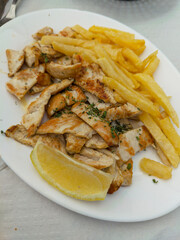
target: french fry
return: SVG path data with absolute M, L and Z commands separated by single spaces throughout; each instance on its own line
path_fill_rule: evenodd
M 150 99 L 153 103 L 154 99 L 151 95 L 150 93 L 145 90 L 138 90 L 139 93 L 145 97 L 149 99 Z
M 117 102 L 123 104 L 127 102 L 115 91 L 114 90 L 113 95 L 114 97 Z
M 123 73 L 123 72 L 117 65 L 110 57 L 106 51 L 105 51 L 101 45 L 97 45 L 96 47 L 95 45 L 94 51 L 95 51 L 97 56 L 102 59 L 98 59 L 98 65 L 99 63 L 105 73 L 108 72 L 108 74 L 107 75 L 118 80 L 119 81 L 123 84 L 130 87 L 131 88 L 135 88 L 135 86 L 132 80 Z M 107 65 L 108 67 L 109 65 L 110 69 L 106 69 Z M 105 64 L 106 66 L 104 66 Z
M 146 173 L 150 175 L 155 176 L 161 179 L 170 179 L 172 176 L 172 168 L 168 166 L 166 166 L 160 163 L 153 160 L 147 158 L 143 158 L 142 160 L 141 158 L 140 165 L 141 169 Z
M 133 39 L 134 39 L 135 35 L 134 37 L 134 34 L 133 34 L 126 32 L 115 29 L 105 27 L 97 26 L 94 25 L 90 27 L 89 30 L 91 32 L 96 33 L 100 33 L 104 34 L 105 30 L 107 33 L 108 31 L 113 32 L 124 37 L 124 38 Z
M 154 58 L 157 56 L 158 52 L 158 50 L 154 51 L 156 52 L 151 53 L 148 57 L 143 60 L 143 63 L 144 67 Z
M 77 47 L 69 45 L 62 44 L 57 42 L 53 42 L 52 45 L 55 50 L 64 54 L 67 55 L 71 56 L 76 53 L 82 56 L 83 58 L 84 59 L 89 62 L 92 63 L 92 62 L 96 62 L 96 57 L 95 57 L 93 52 L 90 50 L 79 47 Z
M 128 102 L 144 111 L 149 113 L 152 115 L 157 117 L 160 116 L 160 113 L 150 100 L 144 97 L 137 92 L 133 90 L 129 89 L 113 79 L 108 77 L 104 77 L 103 80 L 104 84 L 108 86 L 109 88 L 113 89 L 124 99 Z
M 105 35 L 113 42 L 116 44 L 117 44 L 121 47 L 125 47 L 129 48 L 133 50 L 137 49 L 145 45 L 145 41 L 141 39 L 129 39 L 125 38 L 122 36 L 118 35 L 115 33 L 111 31 L 112 32 L 106 31 L 105 30 Z
M 155 141 L 155 148 L 157 153 L 160 158 L 162 163 L 168 166 L 172 166 L 171 165 L 169 161 L 161 149 L 158 143 Z
M 157 56 L 152 59 L 144 70 L 143 73 L 148 74 L 152 76 L 153 74 L 156 70 L 160 62 L 159 58 Z
M 136 80 L 134 77 L 134 76 L 131 72 L 127 71 L 124 67 L 119 64 L 118 63 L 118 67 L 124 72 L 124 74 L 132 80 L 134 84 L 134 89 L 136 89 L 140 87 L 140 85 Z
M 115 79 L 120 83 L 123 85 L 131 88 L 135 86 L 134 85 L 131 79 L 128 78 L 124 73 L 120 75 L 118 75 L 118 74 L 115 70 L 110 62 L 105 58 L 99 58 L 96 62 L 100 65 L 104 73 L 108 76 Z
M 111 40 L 101 33 L 95 33 L 94 35 L 95 39 L 96 39 L 101 43 L 105 43 L 110 44 L 111 42 Z
M 59 36 L 51 36 L 45 35 L 47 36 L 43 36 L 41 40 L 41 44 L 48 45 L 53 43 L 54 42 L 70 45 L 78 46 L 82 46 L 82 45 L 87 42 L 85 40 L 72 38 Z
M 178 116 L 174 109 L 169 101 L 168 97 L 166 95 L 162 89 L 155 81 L 151 76 L 141 73 L 143 74 L 136 74 L 135 76 L 136 80 L 140 82 L 143 86 L 147 88 L 147 89 L 150 93 L 156 100 L 165 110 L 169 116 L 170 116 L 177 127 L 179 127 L 179 121 Z
M 146 48 L 146 46 L 144 44 L 143 46 L 137 49 L 132 50 L 134 51 L 136 55 L 140 56 L 144 51 Z
M 74 35 L 76 39 L 80 39 L 85 40 L 87 39 L 85 38 L 80 34 L 76 32 L 75 31 Z
M 117 61 L 118 57 L 118 53 L 121 52 L 121 48 L 118 48 L 113 45 L 109 44 L 103 44 L 102 46 L 105 50 L 110 56 L 112 59 L 112 60 Z
M 178 154 L 173 146 L 170 141 L 169 141 L 161 130 L 160 128 L 155 122 L 149 114 L 145 113 L 144 113 L 140 115 L 139 118 L 144 124 L 147 128 L 151 134 L 157 142 L 159 145 L 161 149 L 164 153 L 172 165 L 172 166 L 176 168 L 178 165 L 180 160 Z
M 94 34 L 91 32 L 87 30 L 81 26 L 80 25 L 76 25 L 71 28 L 76 32 L 80 34 L 86 39 L 92 40 L 94 38 Z
M 141 71 L 143 68 L 143 62 L 141 60 L 131 49 L 127 48 L 123 48 L 121 52 L 122 52 L 122 55 L 130 61 L 137 69 Z
M 125 59 L 120 50 L 118 53 L 117 60 L 119 63 L 121 65 L 128 71 L 132 73 L 138 73 L 139 71 L 132 63 Z
M 170 117 L 165 117 L 164 119 L 160 119 L 159 122 L 159 124 L 162 130 L 166 136 L 173 145 L 176 150 L 180 156 L 180 137 L 174 127 L 169 118 Z

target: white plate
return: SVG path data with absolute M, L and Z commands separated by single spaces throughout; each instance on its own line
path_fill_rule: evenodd
M 166 181 L 160 180 L 156 185 L 152 181 L 153 177 L 143 174 L 139 168 L 139 160 L 145 156 L 159 161 L 155 152 L 151 149 L 139 153 L 134 159 L 134 170 L 133 183 L 130 187 L 122 188 L 112 195 L 108 195 L 104 201 L 100 202 L 87 202 L 74 199 L 66 196 L 52 187 L 41 178 L 32 165 L 29 155 L 32 149 L 2 135 L 0 137 L 0 148 L 2 158 L 17 175 L 33 188 L 40 193 L 51 200 L 69 209 L 84 215 L 99 219 L 123 222 L 131 222 L 147 220 L 159 217 L 177 208 L 180 204 L 180 168 L 173 171 L 173 176 L 171 180 Z M 32 41 L 31 35 L 44 26 L 51 26 L 56 32 L 62 29 L 66 26 L 71 26 L 75 24 L 79 24 L 87 28 L 93 24 L 115 28 L 135 33 L 137 38 L 144 38 L 146 41 L 147 49 L 143 55 L 144 57 L 157 48 L 142 36 L 128 27 L 112 19 L 93 13 L 67 9 L 53 9 L 34 12 L 17 18 L 0 28 L 0 123 L 0 129 L 5 130 L 10 126 L 19 123 L 22 115 L 24 111 L 21 104 L 11 95 L 5 90 L 5 83 L 8 79 L 7 74 L 7 62 L 4 51 L 8 48 L 17 49 L 22 49 L 24 46 Z M 172 103 L 178 113 L 180 113 L 179 95 L 180 83 L 180 77 L 178 72 L 163 54 L 160 51 L 158 55 L 161 61 L 160 65 L 155 75 L 155 78 L 169 96 L 172 96 Z

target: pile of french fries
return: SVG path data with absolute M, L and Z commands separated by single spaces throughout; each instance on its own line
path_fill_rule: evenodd
M 72 27 L 73 33 L 72 37 L 52 36 L 43 36 L 41 40 L 41 44 L 51 44 L 55 50 L 70 56 L 76 53 L 82 56 L 84 60 L 90 63 L 96 63 L 100 65 L 105 75 L 103 81 L 109 88 L 113 89 L 115 99 L 120 103 L 128 102 L 141 109 L 142 113 L 139 118 L 144 124 L 152 135 L 163 153 L 166 156 L 167 160 L 163 162 L 164 166 L 151 160 L 147 161 L 143 160 L 141 163 L 141 168 L 146 172 L 161 178 L 166 179 L 170 177 L 172 168 L 169 166 L 177 167 L 180 160 L 180 137 L 172 123 L 172 122 L 179 128 L 179 120 L 177 114 L 171 104 L 169 98 L 155 80 L 154 81 L 153 75 L 157 68 L 160 61 L 158 57 L 157 58 L 158 51 L 155 51 L 143 60 L 139 57 L 146 48 L 144 39 L 135 39 L 135 35 L 127 32 L 109 28 L 97 26 L 92 26 L 87 30 L 78 25 Z

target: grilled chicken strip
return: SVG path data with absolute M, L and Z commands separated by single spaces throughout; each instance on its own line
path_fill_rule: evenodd
M 70 87 L 63 93 L 62 94 L 64 97 L 66 101 L 67 106 L 68 105 L 72 105 L 76 102 L 85 101 L 86 99 L 86 97 L 82 90 L 77 86 L 74 85 Z
M 79 63 L 71 65 L 61 65 L 55 62 L 54 62 L 50 61 L 52 62 L 46 64 L 46 70 L 49 74 L 55 78 L 61 79 L 70 78 L 74 78 L 80 69 L 81 67 L 81 63 Z
M 73 65 L 74 64 L 73 59 L 71 56 L 63 56 L 60 58 L 56 59 L 56 63 L 57 63 L 61 65 L 67 65 L 65 66 L 69 65 Z
M 27 68 L 27 69 L 19 71 L 19 72 L 15 74 L 15 76 L 6 83 L 7 90 L 12 94 L 16 96 L 18 99 L 22 99 L 29 90 L 37 83 L 39 77 L 40 78 L 43 73 L 39 72 L 39 68 Z M 42 70 L 41 68 L 40 70 Z
M 87 148 L 100 149 L 108 148 L 108 144 L 106 143 L 102 137 L 97 134 L 96 134 L 91 137 L 93 138 L 91 138 L 87 141 L 85 145 Z
M 107 149 L 99 149 L 98 151 L 116 160 L 116 161 L 119 160 L 119 156 L 111 151 Z
M 64 92 L 56 95 L 51 98 L 47 106 L 47 112 L 49 117 L 53 115 L 54 113 L 59 111 L 65 107 L 67 103 L 67 105 L 71 105 L 75 103 L 75 102 L 82 101 L 86 100 L 86 97 L 83 92 L 79 87 L 73 85 L 73 86 L 68 87 L 68 89 Z
M 118 153 L 121 159 L 125 162 L 127 161 L 138 152 L 143 150 L 147 147 L 153 143 L 153 139 L 149 132 L 148 131 L 145 126 L 142 126 L 142 127 L 128 131 L 126 133 L 119 135 L 119 144 Z
M 128 186 L 132 184 L 133 168 L 133 163 L 132 159 L 130 159 L 126 162 L 121 161 L 123 160 L 118 160 L 117 163 L 118 167 L 121 169 L 122 175 L 124 180 L 123 181 L 122 186 Z
M 66 134 L 66 149 L 69 154 L 72 154 L 79 153 L 86 142 L 87 140 L 86 138 L 78 137 L 72 134 Z
M 72 28 L 68 27 L 65 27 L 61 32 L 60 30 L 59 35 L 66 37 L 70 37 L 71 38 L 75 36 L 75 32 Z
M 112 194 L 118 190 L 123 183 L 124 180 L 123 177 L 122 173 L 120 169 L 117 165 L 116 163 L 115 165 L 115 170 L 114 177 L 111 184 L 109 189 L 108 192 L 110 194 Z
M 35 40 L 39 40 L 43 37 L 42 36 L 48 35 L 52 35 L 53 33 L 53 29 L 50 27 L 47 26 L 43 28 L 39 30 L 39 31 L 32 35 L 32 36 Z
M 113 159 L 110 157 L 100 152 L 89 148 L 83 147 L 80 153 L 81 154 L 75 154 L 74 157 L 77 160 L 95 168 L 100 169 L 106 168 L 112 165 L 113 163 Z
M 58 58 L 62 56 L 62 53 L 58 52 L 53 49 L 52 45 L 43 45 L 39 44 L 39 48 L 41 52 L 40 59 L 41 62 L 43 62 L 47 63 L 49 61 L 53 58 Z
M 50 75 L 46 73 L 43 73 L 39 75 L 37 79 L 37 83 L 30 89 L 28 93 L 31 95 L 42 92 L 46 87 L 52 84 L 51 80 Z
M 141 113 L 140 110 L 131 104 L 130 103 L 126 103 L 126 104 L 117 107 L 111 108 L 107 110 L 107 114 L 106 118 L 111 121 L 114 120 L 122 119 L 125 118 L 129 118 L 135 116 L 136 116 Z
M 57 112 L 64 108 L 66 105 L 66 101 L 62 94 L 60 93 L 57 94 L 51 97 L 47 106 L 47 113 L 49 117 L 50 117 L 56 113 Z
M 61 151 L 66 154 L 65 144 L 64 142 L 63 135 L 60 136 L 51 134 L 47 135 L 36 135 L 29 137 L 28 138 L 28 133 L 24 126 L 18 124 L 18 125 L 11 126 L 10 128 L 6 130 L 6 133 L 5 133 L 7 137 L 10 137 L 23 144 L 34 147 L 38 140 L 46 144 L 51 147 L 55 148 Z
M 19 71 L 22 66 L 24 62 L 24 53 L 23 51 L 19 51 L 8 49 L 6 50 L 6 54 L 8 62 L 8 66 L 9 72 L 8 76 L 11 77 L 17 72 Z
M 70 113 L 63 113 L 60 117 L 56 118 L 53 118 L 41 125 L 37 131 L 38 134 L 42 134 L 51 133 L 59 134 L 70 133 L 75 135 L 79 137 L 83 137 L 88 139 L 92 137 L 93 134 L 95 134 L 94 130 L 88 125 L 74 114 Z
M 27 113 L 22 117 L 22 123 L 24 127 L 28 130 L 28 136 L 31 136 L 35 134 L 37 128 L 40 124 L 43 117 L 45 111 L 45 107 L 47 104 L 51 96 L 61 91 L 67 87 L 72 84 L 73 80 L 70 80 L 66 79 L 59 83 L 55 83 L 51 85 L 45 89 L 43 91 L 38 98 L 29 105 L 27 109 Z
M 113 104 L 103 102 L 103 101 L 99 99 L 94 95 L 88 92 L 85 92 L 85 94 L 89 103 L 92 104 L 93 104 L 100 110 L 104 110 L 102 111 L 109 109 L 112 105 Z
M 29 45 L 24 48 L 25 57 L 25 61 L 28 67 L 32 67 L 33 66 L 35 67 L 39 65 L 39 59 L 41 55 L 41 52 L 39 48 L 39 44 L 36 42 L 34 43 Z
M 112 135 L 112 130 L 107 122 L 107 121 L 102 120 L 99 115 L 94 116 L 94 113 L 92 108 L 90 105 L 83 103 L 77 103 L 70 109 L 82 119 L 86 122 L 99 134 L 109 146 L 116 145 L 118 145 L 118 138 L 116 134 L 114 132 Z
M 116 102 L 113 95 L 113 91 L 111 90 L 102 83 L 103 73 L 99 65 L 98 65 L 94 63 L 91 64 L 86 66 L 82 66 L 80 71 L 79 72 L 76 76 L 75 80 L 75 84 L 79 85 L 81 87 L 87 91 L 93 94 L 99 98 L 100 99 L 107 103 L 110 103 L 115 104 Z

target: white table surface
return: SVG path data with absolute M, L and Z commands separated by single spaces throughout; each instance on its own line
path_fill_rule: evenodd
M 180 240 L 180 208 L 177 209 L 165 216 L 154 220 L 138 223 L 116 223 L 97 220 L 83 216 L 68 210 L 48 200 L 32 189 L 28 186 L 18 177 L 0 160 L 0 240 L 50 240 L 63 239 L 68 240 L 79 239 L 88 240 L 95 239 L 112 240 L 116 239 L 127 240 Z M 22 0 L 17 9 L 17 16 L 33 11 L 41 9 L 54 8 L 72 8 L 91 11 L 111 17 L 133 28 L 145 36 L 157 46 L 171 60 L 178 70 L 180 70 L 180 63 L 179 59 L 180 49 L 180 1 L 176 0 L 144 0 L 134 1 L 102 0 Z

